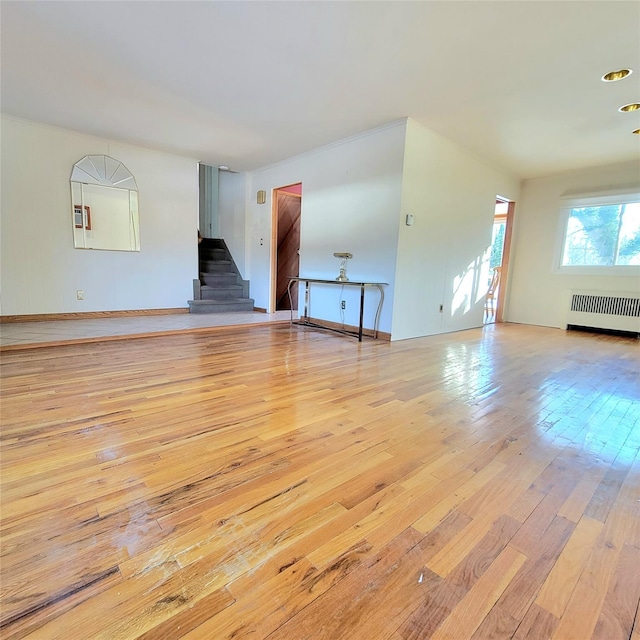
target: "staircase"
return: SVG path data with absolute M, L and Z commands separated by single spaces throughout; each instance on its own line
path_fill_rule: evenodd
M 254 310 L 254 300 L 249 297 L 249 281 L 242 279 L 239 271 L 223 239 L 205 239 L 199 245 L 199 264 L 200 278 L 193 281 L 194 289 L 194 299 L 187 302 L 191 313 L 249 312 Z

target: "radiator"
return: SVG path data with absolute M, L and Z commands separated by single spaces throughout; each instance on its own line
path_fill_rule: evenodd
M 572 291 L 571 296 L 570 308 L 567 318 L 567 326 L 588 327 L 602 329 L 640 333 L 640 293 L 608 293 L 588 291 Z

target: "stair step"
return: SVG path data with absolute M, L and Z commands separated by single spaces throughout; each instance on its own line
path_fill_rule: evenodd
M 199 261 L 200 271 L 205 273 L 212 272 L 231 272 L 230 269 L 232 265 L 231 261 L 227 260 L 204 260 L 202 259 Z
M 220 286 L 211 286 L 205 285 L 201 287 L 201 295 L 202 299 L 231 299 L 242 298 L 243 296 L 244 286 L 235 284 L 234 285 Z
M 233 285 L 237 284 L 237 274 L 232 272 L 217 272 L 209 273 L 201 272 L 201 279 L 205 285 L 212 286 L 216 286 Z
M 228 259 L 226 250 L 222 248 L 200 247 L 199 253 L 200 259 L 217 260 L 223 260 Z
M 188 301 L 190 313 L 196 313 L 200 314 L 209 313 L 238 312 L 251 312 L 254 308 L 254 300 L 250 298 L 241 298 L 243 299 L 223 300 L 192 300 Z

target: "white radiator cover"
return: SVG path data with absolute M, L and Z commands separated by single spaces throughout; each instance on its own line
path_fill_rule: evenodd
M 567 325 L 571 325 L 640 333 L 640 292 L 610 292 L 577 290 L 570 292 L 569 309 L 567 317 Z

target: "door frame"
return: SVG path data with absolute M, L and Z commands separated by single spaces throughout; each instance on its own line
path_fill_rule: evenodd
M 505 233 L 502 256 L 501 267 L 501 272 L 496 311 L 495 322 L 504 322 L 504 311 L 507 286 L 509 261 L 510 257 L 512 234 L 515 208 L 516 202 L 501 198 L 496 198 L 508 203 L 505 227 Z
M 296 182 L 280 186 L 272 189 L 272 195 L 271 202 L 272 206 L 271 219 L 271 230 L 270 251 L 271 255 L 270 268 L 270 284 L 269 313 L 275 313 L 276 309 L 277 277 L 277 269 L 278 223 L 279 219 L 278 202 L 278 192 L 299 184 L 302 185 L 301 181 Z M 301 199 L 301 211 L 300 215 L 302 215 L 302 195 L 286 191 L 287 194 Z

